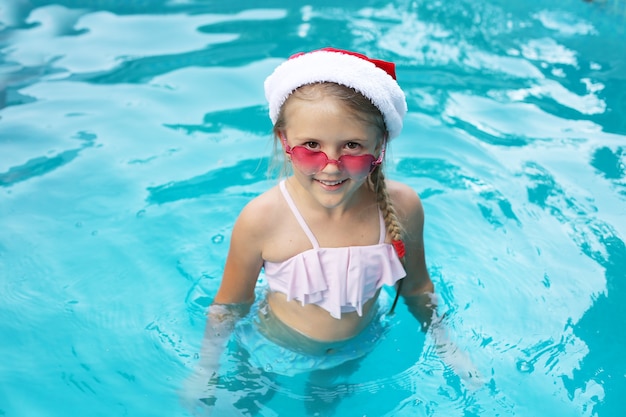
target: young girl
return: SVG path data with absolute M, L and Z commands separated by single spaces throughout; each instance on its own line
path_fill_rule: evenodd
M 255 291 L 260 272 L 264 271 L 267 288 L 264 298 L 253 311 L 252 317 L 238 334 L 238 340 L 249 353 L 249 361 L 263 369 L 285 374 L 332 368 L 365 355 L 375 343 L 382 311 L 378 301 L 382 285 L 394 286 L 424 330 L 429 326 L 434 315 L 433 286 L 426 267 L 423 238 L 424 213 L 418 194 L 406 185 L 385 179 L 382 169 L 387 142 L 399 135 L 407 108 L 404 94 L 396 81 L 394 64 L 347 51 L 327 48 L 293 56 L 274 70 L 264 83 L 277 143 L 291 167 L 292 174 L 271 189 L 251 201 L 242 211 L 234 227 L 221 285 L 208 312 L 208 322 L 196 380 L 203 385 L 205 404 L 214 402 L 207 381 L 219 375 L 219 358 L 237 321 L 247 314 L 255 299 Z

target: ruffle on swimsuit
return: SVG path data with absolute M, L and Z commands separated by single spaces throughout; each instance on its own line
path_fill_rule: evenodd
M 313 247 L 282 262 L 265 262 L 264 266 L 266 279 L 271 291 L 283 292 L 289 300 L 295 299 L 304 304 L 314 304 L 326 309 L 335 319 L 340 319 L 342 313 L 356 311 L 361 317 L 363 305 L 375 295 L 378 289 L 385 285 L 393 285 L 406 274 L 393 246 L 384 242 L 386 234 L 384 220 L 379 210 L 380 235 L 379 243 L 375 245 L 332 248 L 320 248 L 318 242 L 287 191 L 284 180 L 280 184 L 280 189 L 296 219 L 309 239 Z

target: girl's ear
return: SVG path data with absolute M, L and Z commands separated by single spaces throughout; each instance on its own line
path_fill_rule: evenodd
M 289 148 L 285 134 L 282 130 L 276 130 L 276 132 L 275 133 L 281 144 L 284 152 L 287 152 L 288 148 Z

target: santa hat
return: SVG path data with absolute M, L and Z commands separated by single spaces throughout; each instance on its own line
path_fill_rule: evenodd
M 304 85 L 322 82 L 334 82 L 354 89 L 369 99 L 382 113 L 390 139 L 399 135 L 403 124 L 403 118 L 407 111 L 407 106 L 404 94 L 396 80 L 395 69 L 395 63 L 372 59 L 359 53 L 331 48 L 324 48 L 306 53 L 301 53 L 294 55 L 277 67 L 264 83 L 266 97 L 269 103 L 270 119 L 275 123 L 281 108 L 284 103 L 294 90 Z

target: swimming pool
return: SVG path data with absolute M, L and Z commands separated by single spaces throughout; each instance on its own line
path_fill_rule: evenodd
M 4 0 L 0 5 L 0 373 L 0 415 L 5 416 L 185 416 L 177 395 L 197 356 L 204 324 L 203 312 L 217 288 L 234 218 L 248 200 L 277 182 L 265 175 L 272 147 L 261 81 L 290 53 L 330 45 L 358 50 L 398 62 L 398 80 L 408 95 L 409 112 L 403 133 L 389 148 L 387 175 L 407 182 L 421 194 L 425 206 L 427 259 L 452 337 L 471 355 L 487 384 L 472 391 L 447 370 L 405 309 L 400 308 L 381 344 L 348 379 L 318 389 L 343 398 L 333 416 L 623 416 L 626 387 L 625 332 L 626 260 L 626 122 L 626 17 L 624 2 L 545 1 L 538 3 L 491 0 L 487 2 L 365 1 L 330 2 L 268 1 L 261 8 L 248 2 L 79 0 L 49 1 Z M 259 416 L 303 415 L 307 398 L 300 379 L 258 380 L 253 393 L 273 397 L 257 404 Z M 244 401 L 218 415 L 246 415 L 252 405 Z

